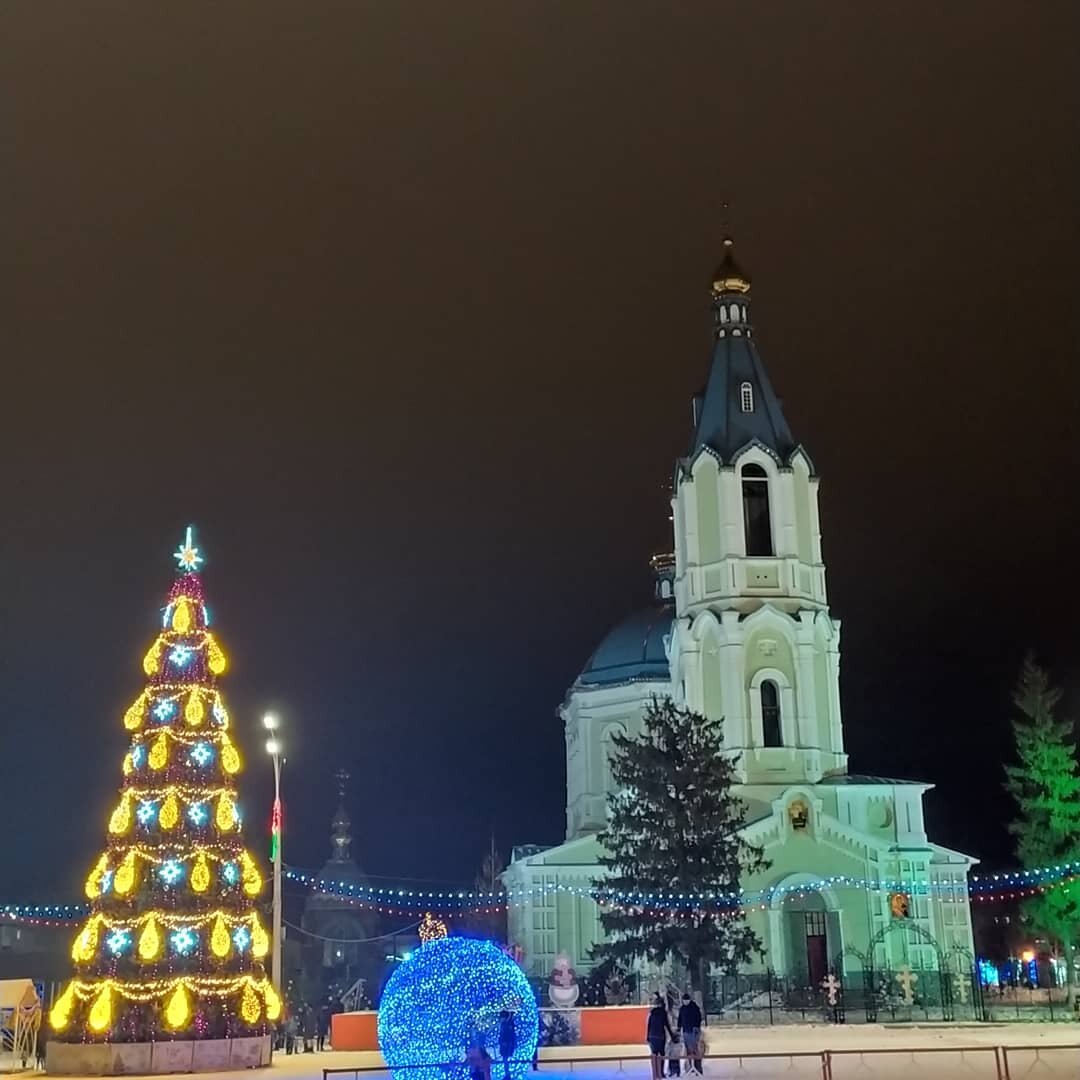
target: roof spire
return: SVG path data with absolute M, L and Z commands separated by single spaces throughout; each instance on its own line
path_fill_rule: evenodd
M 346 791 L 350 773 L 342 767 L 335 772 L 334 777 L 337 783 L 339 802 L 338 808 L 331 822 L 332 826 L 331 840 L 332 846 L 331 862 L 340 863 L 352 861 L 350 850 L 352 837 L 350 831 L 351 821 L 345 808 Z
M 796 446 L 756 348 L 749 312 L 750 276 L 736 263 L 731 236 L 725 236 L 723 256 L 713 276 L 711 287 L 715 345 L 706 389 L 694 401 L 694 430 L 691 457 L 707 447 L 725 464 L 733 461 L 738 451 L 753 442 L 765 446 L 780 462 L 786 462 Z

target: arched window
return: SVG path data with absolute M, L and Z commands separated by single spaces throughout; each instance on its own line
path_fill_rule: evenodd
M 781 716 L 780 693 L 776 683 L 771 680 L 763 680 L 760 686 L 762 717 L 763 743 L 765 747 L 779 747 L 783 745 Z
M 722 324 L 726 324 L 728 320 L 727 309 L 721 304 L 719 311 L 720 320 Z
M 754 411 L 754 402 L 753 387 L 750 382 L 743 382 L 740 387 L 740 397 L 741 411 L 744 413 L 750 413 Z
M 748 464 L 742 470 L 742 492 L 746 554 L 750 556 L 772 556 L 773 552 L 769 506 L 768 479 L 766 472 L 760 465 Z
M 739 306 L 733 303 L 729 305 L 729 311 L 730 317 L 733 321 L 737 321 L 739 318 Z

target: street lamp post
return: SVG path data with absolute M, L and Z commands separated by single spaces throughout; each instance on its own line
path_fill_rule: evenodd
M 271 825 L 271 837 L 273 868 L 272 933 L 272 962 L 271 979 L 278 991 L 283 993 L 284 989 L 281 981 L 282 947 L 282 812 L 280 792 L 281 768 L 284 760 L 281 754 L 281 744 L 276 735 L 279 720 L 271 714 L 263 716 L 263 726 L 270 733 L 265 747 L 272 760 L 274 775 L 274 798 Z

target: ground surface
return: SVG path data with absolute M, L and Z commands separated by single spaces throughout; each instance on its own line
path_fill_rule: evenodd
M 705 1076 L 717 1080 L 788 1080 L 823 1077 L 822 1050 L 832 1050 L 831 1073 L 833 1080 L 944 1080 L 955 1078 L 1004 1078 L 1010 1080 L 1080 1080 L 1080 1024 L 1039 1024 L 897 1027 L 864 1024 L 836 1026 L 816 1025 L 714 1030 L 709 1039 L 709 1053 L 715 1055 L 767 1055 L 705 1060 Z M 543 1051 L 536 1080 L 649 1080 L 650 1073 L 643 1046 L 551 1048 Z M 276 1056 L 272 1068 L 260 1075 L 288 1080 L 323 1080 L 323 1069 L 348 1070 L 326 1080 L 379 1080 L 388 1076 L 377 1052 L 331 1052 Z M 241 1080 L 242 1073 L 201 1074 L 212 1080 Z M 1006 1072 L 995 1047 L 1009 1047 Z M 464 1080 L 463 1072 L 446 1079 Z

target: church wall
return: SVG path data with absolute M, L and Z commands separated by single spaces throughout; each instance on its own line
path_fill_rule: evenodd
M 745 646 L 745 675 L 747 688 L 752 683 L 755 673 L 765 669 L 781 671 L 790 686 L 794 687 L 796 683 L 795 669 L 791 646 L 787 638 L 774 626 L 756 628 L 747 638 Z
M 813 733 L 814 745 L 824 750 L 830 749 L 832 745 L 831 728 L 831 706 L 828 682 L 829 674 L 829 667 L 824 651 L 824 646 L 818 635 L 813 655 L 814 689 L 814 696 L 816 719 L 816 729 Z
M 809 475 L 809 471 L 802 458 L 796 458 L 792 470 L 792 483 L 794 499 L 794 512 L 796 531 L 796 549 L 799 559 L 808 565 L 814 561 L 810 501 L 811 497 Z
M 720 527 L 721 520 L 718 493 L 719 470 L 714 460 L 707 454 L 699 459 L 694 471 L 695 480 L 692 489 L 697 499 L 697 532 L 698 550 L 695 563 L 706 564 L 718 561 L 724 555 Z
M 703 710 L 705 716 L 712 720 L 717 720 L 725 716 L 726 711 L 723 696 L 723 686 L 721 674 L 721 664 L 719 660 L 720 644 L 716 632 L 710 627 L 704 631 L 701 643 L 700 655 L 701 659 Z

